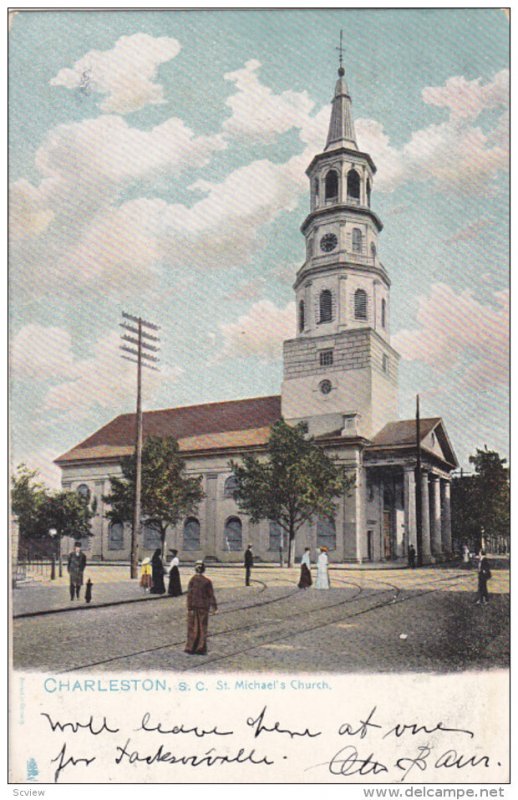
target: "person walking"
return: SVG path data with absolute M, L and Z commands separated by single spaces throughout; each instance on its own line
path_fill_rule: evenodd
M 165 593 L 164 574 L 164 568 L 161 556 L 161 549 L 157 548 L 155 551 L 151 560 L 152 576 L 152 585 L 150 593 L 155 594 L 159 594 L 161 595 Z
M 208 619 L 210 611 L 216 614 L 217 606 L 212 581 L 204 575 L 206 565 L 201 561 L 197 561 L 195 565 L 195 574 L 189 581 L 187 592 L 187 640 L 184 652 L 191 654 L 205 655 L 207 651 Z
M 470 560 L 470 550 L 466 542 L 465 541 L 462 547 L 463 563 L 468 566 L 469 566 Z
M 309 588 L 312 584 L 311 569 L 310 548 L 306 547 L 303 555 L 301 559 L 301 566 L 300 579 L 298 585 L 299 588 L 304 589 Z
M 69 554 L 68 559 L 67 567 L 69 575 L 70 595 L 70 599 L 73 600 L 76 596 L 79 600 L 81 587 L 83 584 L 83 576 L 87 561 L 86 556 L 81 549 L 81 541 L 75 541 L 74 550 Z
M 245 570 L 245 585 L 250 587 L 250 581 L 251 571 L 254 563 L 253 558 L 252 548 L 252 544 L 249 544 L 247 549 L 245 552 L 244 562 Z
M 412 543 L 411 545 L 410 543 L 408 550 L 408 566 L 411 568 L 415 568 L 416 564 L 416 552 L 415 548 Z
M 479 555 L 478 576 L 478 598 L 476 603 L 484 605 L 489 602 L 489 597 L 487 587 L 487 581 L 492 577 L 489 563 L 484 550 L 481 550 Z
M 176 597 L 182 595 L 182 590 L 179 569 L 179 564 L 178 551 L 175 549 L 171 549 L 172 559 L 169 566 L 169 571 L 168 594 L 171 596 Z
M 328 548 L 324 546 L 320 548 L 320 554 L 317 560 L 317 577 L 315 587 L 317 589 L 329 589 L 330 585 L 328 571 Z

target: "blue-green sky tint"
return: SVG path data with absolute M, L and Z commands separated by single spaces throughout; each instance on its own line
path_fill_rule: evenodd
M 400 355 L 400 416 L 413 416 L 416 392 L 421 392 L 423 414 L 443 417 L 461 463 L 483 443 L 507 456 L 508 222 L 508 20 L 498 9 L 310 10 L 76 11 L 21 12 L 13 18 L 10 36 L 11 306 L 13 459 L 38 465 L 49 478 L 51 460 L 121 412 L 133 411 L 135 375 L 118 354 L 118 322 L 123 308 L 161 324 L 163 371 L 148 378 L 145 397 L 148 408 L 278 393 L 282 377 L 281 343 L 295 333 L 292 283 L 304 257 L 304 240 L 299 229 L 308 209 L 307 164 L 324 146 L 336 74 L 339 31 L 344 30 L 345 64 L 360 148 L 369 152 L 378 166 L 371 204 L 384 223 L 379 252 L 391 278 L 391 335 Z

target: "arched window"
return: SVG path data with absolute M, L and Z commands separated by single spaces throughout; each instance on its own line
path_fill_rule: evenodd
M 224 539 L 225 549 L 229 551 L 238 551 L 243 549 L 242 540 L 242 523 L 238 517 L 229 517 L 225 523 L 224 534 Z
M 269 551 L 278 551 L 281 546 L 282 542 L 282 529 L 278 522 L 270 520 L 269 525 Z
M 319 302 L 319 322 L 323 323 L 332 321 L 332 294 L 330 290 L 326 289 L 320 293 Z
M 373 243 L 371 243 L 370 247 L 371 255 L 374 259 L 376 256 L 377 252 L 376 245 Z
M 325 180 L 325 197 L 326 201 L 336 199 L 338 198 L 338 187 L 339 183 L 338 173 L 334 170 L 330 170 L 327 174 Z
M 363 249 L 363 238 L 361 230 L 358 228 L 353 228 L 352 233 L 352 250 L 357 253 L 361 253 Z
M 143 548 L 149 550 L 154 550 L 162 546 L 160 530 L 158 523 L 153 520 L 146 520 L 143 525 Z
M 119 521 L 115 521 L 110 524 L 108 532 L 108 550 L 120 550 L 124 549 L 124 525 Z
M 351 200 L 359 201 L 360 197 L 360 177 L 358 173 L 355 169 L 351 169 L 348 173 L 347 178 L 347 199 Z
M 325 546 L 331 551 L 336 550 L 336 534 L 335 523 L 332 518 L 324 517 L 320 517 L 317 521 L 317 548 Z
M 315 177 L 314 182 L 314 201 L 316 206 L 320 205 L 319 204 L 319 193 L 320 189 L 319 184 L 319 179 Z
M 194 551 L 200 549 L 200 523 L 195 517 L 190 517 L 185 520 L 183 528 L 183 549 L 187 551 Z
M 386 303 L 385 299 L 382 299 L 381 306 L 381 324 L 384 329 L 386 326 Z
M 356 319 L 367 320 L 367 293 L 363 289 L 359 289 L 355 291 L 354 300 L 354 314 Z
M 302 299 L 299 303 L 299 332 L 303 332 L 304 331 L 305 323 L 305 304 L 303 300 Z
M 89 487 L 85 484 L 81 484 L 77 487 L 76 491 L 80 498 L 86 502 L 88 502 L 90 498 L 91 494 Z
M 224 486 L 224 497 L 229 498 L 234 498 L 236 492 L 239 487 L 238 480 L 234 475 L 232 475 L 226 479 Z
M 369 179 L 368 178 L 366 184 L 367 201 L 369 208 L 371 204 L 371 184 Z

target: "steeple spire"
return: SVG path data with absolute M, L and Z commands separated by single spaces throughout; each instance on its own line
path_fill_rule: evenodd
M 339 60 L 338 79 L 335 88 L 335 95 L 332 102 L 332 111 L 325 151 L 341 147 L 358 150 L 352 114 L 352 103 L 345 77 L 345 71 L 343 67 L 343 32 L 341 29 L 340 34 L 340 46 L 336 48 L 339 52 Z

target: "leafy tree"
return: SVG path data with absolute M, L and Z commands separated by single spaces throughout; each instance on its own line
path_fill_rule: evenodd
M 17 516 L 21 535 L 26 538 L 42 538 L 48 536 L 50 530 L 56 530 L 56 545 L 59 555 L 60 576 L 62 571 L 61 558 L 61 539 L 66 536 L 73 538 L 83 538 L 91 535 L 90 521 L 94 513 L 87 500 L 73 491 L 51 491 L 42 483 L 37 480 L 38 472 L 29 469 L 23 464 L 18 466 L 16 474 L 12 478 L 11 505 L 13 513 Z
M 43 529 L 41 525 L 40 512 L 48 497 L 48 490 L 43 483 L 37 481 L 38 474 L 37 470 L 30 470 L 24 463 L 17 466 L 16 474 L 11 477 L 11 510 L 17 517 L 21 536 L 28 537 L 48 534 L 48 530 Z
M 484 535 L 493 539 L 508 540 L 510 528 L 510 497 L 509 474 L 505 459 L 501 459 L 498 452 L 488 450 L 486 446 L 483 450 L 479 449 L 469 459 L 475 470 L 473 475 L 455 477 L 452 483 L 452 525 L 456 538 L 461 542 L 466 539 L 475 550 L 479 548 Z
M 336 512 L 335 501 L 352 487 L 354 481 L 345 475 L 342 469 L 305 435 L 305 425 L 290 426 L 281 420 L 272 427 L 265 458 L 261 459 L 251 455 L 245 455 L 241 463 L 231 461 L 230 465 L 237 480 L 238 487 L 234 495 L 239 507 L 255 523 L 266 519 L 276 522 L 288 535 L 289 544 L 288 567 L 292 564 L 296 534 L 305 523 L 316 515 L 334 518 Z
M 172 437 L 148 436 L 143 444 L 142 459 L 141 515 L 153 521 L 160 532 L 163 552 L 167 527 L 176 524 L 182 516 L 195 512 L 198 505 L 205 495 L 201 487 L 202 477 L 187 477 L 185 461 L 180 455 L 177 441 Z M 106 516 L 113 521 L 128 522 L 132 520 L 135 497 L 136 456 L 132 455 L 123 459 L 122 466 L 123 478 L 114 477 L 110 478 L 111 492 L 102 499 L 111 506 Z

